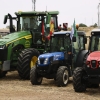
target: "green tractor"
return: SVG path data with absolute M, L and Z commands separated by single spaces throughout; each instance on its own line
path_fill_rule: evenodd
M 82 63 L 84 55 L 87 51 L 85 48 L 85 44 L 87 43 L 87 39 L 85 35 L 85 32 L 81 31 L 77 31 L 78 35 L 77 37 L 73 37 L 71 40 L 71 31 L 62 31 L 58 32 L 54 32 L 52 36 L 51 36 L 49 53 L 46 53 L 39 55 L 38 60 L 35 66 L 33 67 L 32 68 L 30 74 L 30 80 L 33 86 L 34 85 L 40 85 L 42 82 L 43 77 L 47 78 L 48 79 L 54 79 L 56 82 L 57 86 L 66 86 L 68 84 L 69 78 L 70 77 L 72 76 L 74 68 L 77 64 L 77 66 L 81 66 L 83 62 Z M 81 56 L 81 58 L 78 57 Z
M 36 62 L 39 55 L 48 50 L 46 50 L 48 45 L 48 41 L 46 37 L 49 35 L 50 31 L 50 24 L 49 24 L 52 19 L 54 23 L 54 31 L 58 31 L 58 27 L 57 16 L 59 13 L 58 11 L 44 12 L 31 11 L 29 12 L 15 12 L 16 17 L 12 17 L 9 13 L 4 17 L 4 24 L 8 23 L 7 22 L 8 19 L 10 23 L 9 29 L 10 27 L 10 34 L 7 35 L 2 37 L 0 40 L 0 75 L 1 77 L 5 76 L 8 71 L 12 71 L 17 70 L 19 74 L 19 76 L 23 79 L 29 79 L 30 77 L 30 71 L 31 67 L 35 65 Z M 15 29 L 13 26 L 13 20 L 17 20 L 16 21 L 17 24 Z
M 73 85 L 75 92 L 85 92 L 87 88 L 98 88 L 100 83 L 100 29 L 93 29 L 91 32 L 90 41 L 88 51 L 84 56 L 83 62 L 84 62 L 81 66 L 77 66 L 75 70 L 74 69 L 73 78 Z

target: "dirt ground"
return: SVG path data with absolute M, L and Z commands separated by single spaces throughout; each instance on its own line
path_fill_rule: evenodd
M 78 93 L 74 92 L 72 84 L 72 78 L 70 78 L 69 84 L 65 87 L 58 87 L 55 85 L 55 81 L 53 80 L 43 79 L 43 80 L 42 84 L 38 86 L 32 85 L 30 81 L 28 80 L 21 80 L 19 77 L 17 72 L 16 71 L 14 72 L 8 72 L 7 76 L 4 78 L 0 79 L 0 100 L 66 100 L 64 99 L 69 100 L 100 100 L 100 88 L 94 89 L 86 89 L 88 90 L 84 93 Z
M 88 90 L 84 93 L 78 93 L 74 92 L 74 91 L 72 83 L 72 78 L 70 78 L 69 84 L 65 87 L 58 87 L 55 85 L 55 81 L 53 80 L 43 79 L 43 80 L 42 84 L 38 86 L 32 85 L 30 81 L 28 80 L 21 80 L 19 77 L 17 72 L 15 71 L 13 72 L 8 72 L 6 76 L 7 77 L 5 77 L 1 79 L 0 80 L 0 100 L 100 100 L 100 87 L 96 89 L 86 89 Z

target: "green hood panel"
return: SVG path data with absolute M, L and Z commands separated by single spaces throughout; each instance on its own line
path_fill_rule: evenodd
M 2 37 L 1 39 L 0 37 L 0 45 L 10 44 L 11 42 L 19 40 L 23 38 L 24 38 L 28 39 L 26 38 L 32 38 L 31 33 L 28 31 L 22 31 L 18 32 L 15 32 Z

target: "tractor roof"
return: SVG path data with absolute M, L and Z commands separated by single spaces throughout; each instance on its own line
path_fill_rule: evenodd
M 61 35 L 71 34 L 71 31 L 62 31 L 58 32 L 54 32 L 54 35 L 62 34 Z M 84 31 L 77 31 L 78 35 L 86 35 Z
M 100 29 L 93 29 L 91 32 L 91 33 L 96 32 L 100 32 Z
M 59 13 L 59 11 L 29 11 L 23 12 L 24 11 L 19 11 L 14 13 L 18 16 L 19 14 L 19 16 L 24 15 L 48 15 L 46 14 L 54 15 L 58 15 Z
M 98 35 L 100 35 L 100 29 L 93 29 L 91 32 L 92 37 L 93 36 Z
M 71 31 L 61 31 L 59 32 L 54 32 L 54 35 L 60 35 L 58 34 L 65 35 L 69 33 L 70 35 Z

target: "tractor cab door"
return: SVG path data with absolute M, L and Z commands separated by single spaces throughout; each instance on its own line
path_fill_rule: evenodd
M 75 50 L 77 54 L 80 50 L 85 50 L 85 49 L 84 36 L 77 36 L 76 38 L 76 42 L 73 42 L 73 47 Z
M 68 64 L 71 64 L 72 58 L 72 45 L 70 36 L 65 36 L 64 39 L 64 44 L 65 52 L 64 50 L 65 60 L 66 60 L 70 63 Z
M 72 46 L 73 51 L 72 49 L 73 53 L 73 67 L 76 63 L 76 61 L 79 53 L 83 50 L 85 50 L 85 49 L 84 36 L 77 36 L 76 38 L 76 42 L 73 42 L 73 48 Z

